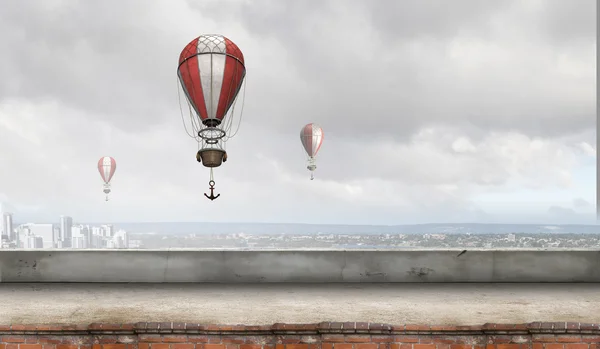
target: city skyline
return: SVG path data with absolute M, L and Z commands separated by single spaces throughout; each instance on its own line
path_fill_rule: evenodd
M 159 0 L 142 5 L 136 0 L 123 0 L 117 9 L 110 2 L 40 4 L 4 2 L 0 5 L 0 37 L 10 48 L 0 58 L 0 156 L 0 203 L 24 221 L 51 221 L 64 212 L 85 222 L 154 221 L 279 222 L 373 224 L 405 224 L 451 222 L 580 224 L 595 223 L 596 163 L 596 44 L 595 1 L 532 0 L 427 2 L 415 0 L 389 3 L 385 6 L 364 0 L 307 1 L 294 3 L 260 0 L 251 6 L 240 0 L 191 3 L 184 0 Z M 178 101 L 176 69 L 180 51 L 189 41 L 203 33 L 220 33 L 232 39 L 244 53 L 247 71 L 243 117 L 238 135 L 227 144 L 228 161 L 214 172 L 220 198 L 211 203 L 202 195 L 208 191 L 208 171 L 194 159 L 197 144 L 184 133 Z M 310 181 L 298 133 L 305 124 L 318 123 L 325 133 L 314 181 Z M 106 201 L 96 163 L 101 156 L 112 156 L 119 165 L 111 182 L 110 201 Z
M 130 244 L 127 231 L 120 229 L 116 230 L 112 224 L 103 224 L 99 226 L 87 224 L 74 223 L 72 217 L 63 215 L 59 217 L 58 223 L 37 223 L 29 222 L 15 225 L 13 219 L 13 214 L 9 212 L 2 212 L 2 226 L 0 248 L 53 249 L 73 248 L 78 249 L 101 248 L 128 248 Z

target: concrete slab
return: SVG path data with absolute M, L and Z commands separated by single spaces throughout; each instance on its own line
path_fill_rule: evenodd
M 0 324 L 40 324 L 55 323 L 86 324 L 94 322 L 126 323 L 143 321 L 154 322 L 192 322 L 206 324 L 232 324 L 265 325 L 276 323 L 315 323 L 323 321 L 360 321 L 399 324 L 419 324 L 478 325 L 489 322 L 501 323 L 556 322 L 600 322 L 600 283 L 580 284 L 341 284 L 90 284 L 36 284 L 0 284 Z

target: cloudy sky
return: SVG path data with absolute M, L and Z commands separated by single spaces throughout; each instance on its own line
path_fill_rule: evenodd
M 57 221 L 60 214 L 72 215 L 77 221 L 230 221 L 389 224 L 434 222 L 581 223 L 595 222 L 596 158 L 596 60 L 595 1 L 535 0 L 494 1 L 468 0 L 327 0 L 282 1 L 278 0 L 115 0 L 93 1 L 50 0 L 32 2 L 7 0 L 0 2 L 0 157 L 0 198 L 4 210 L 14 212 L 16 221 Z M 195 161 L 197 144 L 185 134 L 180 114 L 176 70 L 179 53 L 190 40 L 203 33 L 220 33 L 232 39 L 244 53 L 248 72 L 241 130 L 227 145 L 229 161 L 215 171 L 216 189 L 222 196 L 212 203 L 204 197 L 210 172 Z M 308 122 L 320 123 L 326 133 L 314 181 L 310 181 L 299 137 L 300 128 Z M 96 161 L 104 155 L 115 157 L 117 164 L 111 201 L 105 202 Z

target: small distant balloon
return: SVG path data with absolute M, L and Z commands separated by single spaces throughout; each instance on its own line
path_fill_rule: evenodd
M 318 125 L 314 123 L 310 123 L 303 127 L 300 133 L 300 138 L 303 146 L 308 156 L 307 163 L 307 168 L 311 173 L 311 180 L 315 179 L 314 178 L 314 172 L 317 168 L 316 163 L 316 156 L 322 145 L 324 134 L 322 128 Z
M 116 162 L 114 158 L 110 157 L 102 157 L 98 162 L 98 170 L 104 182 L 103 191 L 106 195 L 106 201 L 108 201 L 108 195 L 111 191 L 111 187 L 110 182 L 116 170 Z

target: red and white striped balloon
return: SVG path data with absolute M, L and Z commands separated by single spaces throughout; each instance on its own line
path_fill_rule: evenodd
M 108 184 L 112 178 L 115 172 L 116 168 L 116 162 L 114 158 L 110 157 L 102 157 L 98 162 L 98 170 L 105 184 Z
M 179 80 L 187 98 L 192 108 L 199 117 L 204 125 L 215 127 L 220 124 L 233 104 L 241 88 L 246 72 L 243 54 L 237 45 L 223 35 L 213 34 L 206 34 L 198 37 L 189 42 L 181 52 L 177 71 Z
M 300 136 L 302 144 L 308 156 L 314 158 L 317 154 L 322 145 L 324 134 L 322 129 L 318 124 L 311 123 L 304 126 L 301 131 Z

